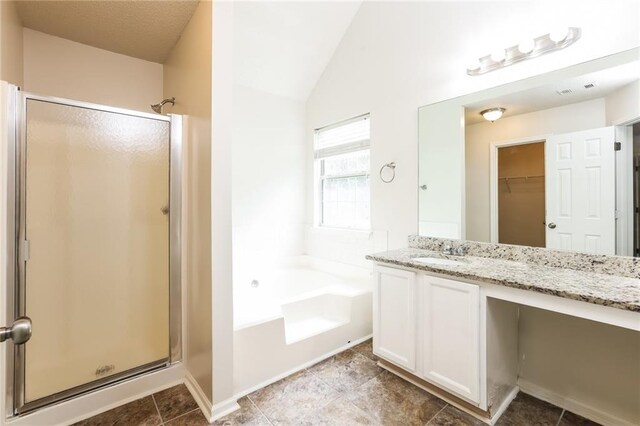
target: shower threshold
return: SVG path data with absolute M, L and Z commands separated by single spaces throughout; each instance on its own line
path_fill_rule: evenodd
M 26 403 L 14 411 L 17 416 L 25 415 L 38 409 L 75 398 L 79 396 L 99 390 L 132 379 L 136 378 L 142 375 L 160 370 L 168 367 L 171 365 L 168 358 L 165 358 L 131 369 L 78 386 Z

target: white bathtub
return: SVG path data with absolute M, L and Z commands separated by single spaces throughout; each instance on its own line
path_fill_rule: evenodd
M 235 388 L 237 393 L 242 393 L 271 382 L 284 375 L 301 368 L 342 348 L 369 336 L 372 331 L 372 293 L 371 270 L 305 256 L 301 256 L 293 260 L 274 267 L 257 267 L 254 262 L 247 270 L 237 269 L 234 278 L 234 352 Z

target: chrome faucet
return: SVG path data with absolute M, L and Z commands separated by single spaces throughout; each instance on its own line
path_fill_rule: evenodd
M 455 248 L 450 244 L 446 244 L 444 247 L 443 251 L 442 251 L 444 255 L 460 256 L 464 256 L 467 252 L 466 248 L 462 245 L 459 246 Z
M 453 247 L 450 245 L 452 244 L 446 244 L 443 250 L 443 254 L 448 255 L 454 255 L 455 253 Z

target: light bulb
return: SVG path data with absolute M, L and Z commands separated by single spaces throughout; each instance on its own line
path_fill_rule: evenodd
M 566 27 L 561 27 L 563 28 L 558 28 L 551 31 L 549 35 L 549 37 L 553 42 L 558 43 L 566 39 L 569 33 L 569 29 Z
M 505 49 L 498 49 L 491 53 L 491 59 L 495 62 L 500 62 L 504 61 L 506 57 L 506 53 Z
M 481 68 L 481 64 L 479 59 L 472 59 L 468 62 L 467 69 L 467 70 L 471 71 L 475 71 Z
M 502 108 L 497 107 L 499 108 L 492 108 L 485 110 L 480 113 L 487 121 L 493 122 L 501 118 L 506 109 Z
M 525 54 L 531 53 L 534 49 L 535 45 L 535 41 L 532 39 L 525 39 L 527 40 L 523 40 L 518 46 L 518 49 L 520 53 Z

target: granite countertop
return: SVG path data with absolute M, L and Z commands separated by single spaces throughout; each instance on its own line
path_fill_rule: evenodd
M 538 265 L 516 261 L 470 256 L 447 256 L 437 252 L 412 248 L 408 248 L 366 255 L 367 259 L 377 262 L 395 265 L 487 283 L 500 285 L 547 294 L 570 299 L 637 312 L 640 312 L 640 279 Z M 459 260 L 455 265 L 438 265 L 422 263 L 412 260 L 419 257 L 433 257 Z

